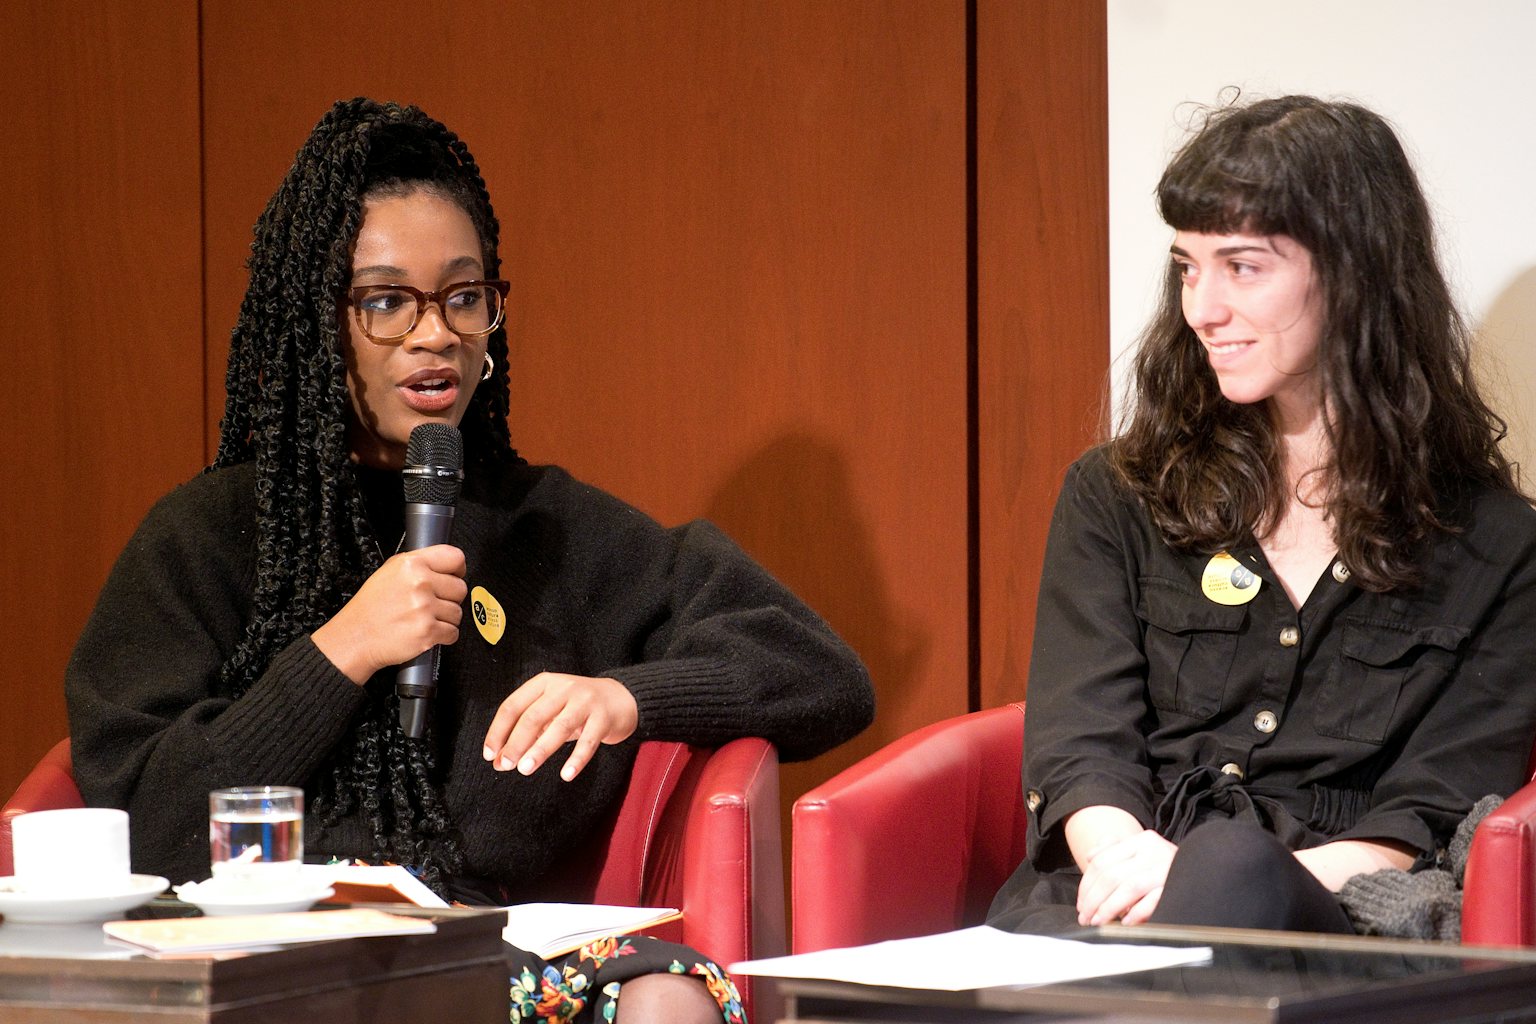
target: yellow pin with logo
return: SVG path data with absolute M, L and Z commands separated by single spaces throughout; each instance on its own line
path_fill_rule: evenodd
M 1248 603 L 1256 596 L 1262 584 L 1261 578 L 1224 551 L 1213 556 L 1204 569 L 1201 582 L 1202 591 L 1209 600 L 1222 605 L 1234 606 Z
M 506 626 L 506 616 L 499 602 L 483 587 L 477 586 L 471 590 L 471 611 L 476 627 L 484 639 L 492 645 L 497 644 L 504 634 Z

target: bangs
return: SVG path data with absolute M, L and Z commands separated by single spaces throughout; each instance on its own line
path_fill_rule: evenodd
M 1319 205 L 1315 182 L 1328 174 L 1297 132 L 1309 121 L 1303 112 L 1285 111 L 1289 101 L 1246 108 L 1230 108 L 1212 113 L 1197 134 L 1174 156 L 1158 183 L 1157 202 L 1164 221 L 1176 230 L 1215 234 L 1289 235 L 1306 241 L 1315 233 L 1309 230 Z
M 1161 217 L 1173 230 L 1212 234 L 1294 235 L 1290 191 L 1272 160 L 1248 154 L 1233 154 L 1222 160 L 1190 160 L 1186 151 L 1169 166 L 1158 186 L 1157 197 Z

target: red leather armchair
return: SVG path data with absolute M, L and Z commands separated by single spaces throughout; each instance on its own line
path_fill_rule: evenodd
M 1536 947 L 1536 750 L 1533 751 L 1529 782 L 1484 819 L 1474 835 L 1465 872 L 1462 926 L 1463 944 Z
M 795 953 L 947 931 L 980 922 L 998 887 L 1024 857 L 1027 828 L 1021 784 L 1023 703 L 1017 703 L 929 725 L 890 744 L 797 799 L 792 811 L 792 946 Z
M 35 810 L 73 808 L 85 806 L 74 781 L 70 751 L 70 741 L 66 738 L 52 747 L 24 779 L 14 794 L 0 809 L 0 877 L 13 875 L 14 871 L 12 848 L 13 819 L 20 814 Z
M 793 951 L 802 952 L 939 932 L 981 923 L 992 897 L 1024 855 L 1027 826 L 1021 783 L 1023 703 L 1016 703 L 935 723 L 896 741 L 802 796 L 793 808 L 792 887 Z M 1474 838 L 1467 869 L 1463 913 L 1463 941 L 1468 944 L 1536 946 L 1536 778 L 1485 819 Z
M 654 741 L 641 744 L 628 790 L 603 843 L 589 843 L 581 860 L 569 860 L 548 883 L 548 900 L 682 908 L 681 941 L 707 954 L 724 968 L 735 961 L 782 955 L 786 950 L 777 752 L 770 742 L 744 737 L 715 750 Z M 749 1016 L 752 1008 L 752 978 L 735 978 Z
M 684 913 L 680 933 L 670 934 L 726 965 L 734 961 L 779 955 L 786 951 L 776 749 L 764 740 L 744 737 L 715 750 L 665 742 L 648 742 L 641 745 L 625 799 L 616 811 L 606 842 L 587 845 L 581 858 L 568 861 L 549 885 L 550 900 L 680 907 Z M 48 752 L 0 811 L 0 875 L 12 874 L 12 818 L 26 811 L 81 806 L 66 738 Z M 749 1011 L 751 978 L 737 979 Z

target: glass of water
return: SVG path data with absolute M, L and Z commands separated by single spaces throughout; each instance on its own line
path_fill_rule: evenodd
M 210 793 L 210 846 L 213 878 L 248 884 L 286 884 L 296 880 L 303 857 L 303 790 L 297 787 L 260 786 L 219 789 Z

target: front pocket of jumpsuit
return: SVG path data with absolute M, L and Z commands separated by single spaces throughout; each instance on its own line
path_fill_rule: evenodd
M 1201 720 L 1208 719 L 1219 711 L 1236 655 L 1239 635 L 1247 614 L 1244 606 L 1222 606 L 1180 588 L 1177 583 L 1157 578 L 1141 578 L 1137 614 L 1143 625 L 1144 651 L 1147 661 L 1147 683 L 1149 699 L 1154 708 Z
M 1432 684 L 1454 668 L 1459 647 L 1468 635 L 1465 629 L 1443 626 L 1426 626 L 1359 620 L 1341 621 L 1341 656 L 1330 671 L 1327 685 L 1315 713 L 1315 728 L 1322 735 L 1375 744 L 1383 743 L 1389 733 L 1398 702 L 1410 677 Z

